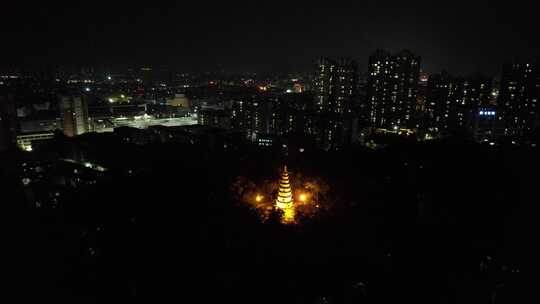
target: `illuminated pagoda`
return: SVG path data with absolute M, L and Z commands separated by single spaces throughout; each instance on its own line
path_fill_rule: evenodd
M 283 211 L 283 219 L 282 217 L 284 223 L 290 223 L 294 222 L 295 214 L 292 190 L 287 169 L 285 165 L 279 184 L 279 188 L 278 195 L 276 201 L 276 208 L 277 208 Z

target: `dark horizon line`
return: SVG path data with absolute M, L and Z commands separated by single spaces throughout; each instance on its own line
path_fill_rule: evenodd
M 223 64 L 212 67 L 202 65 L 198 68 L 179 63 L 109 63 L 64 63 L 51 61 L 44 63 L 31 62 L 21 63 L 0 64 L 0 72 L 29 73 L 56 71 L 64 69 L 73 70 L 89 69 L 104 70 L 109 70 L 109 72 L 125 72 L 131 70 L 137 71 L 144 67 L 148 67 L 160 71 L 188 73 L 214 73 L 237 74 L 272 75 L 302 73 L 309 72 L 319 58 L 345 58 L 354 60 L 358 65 L 361 74 L 367 74 L 369 56 L 365 59 L 361 61 L 351 56 L 319 56 L 308 62 L 298 63 L 294 64 L 288 68 L 277 68 L 272 69 L 256 67 L 251 68 L 247 68 L 243 65 L 236 67 L 227 64 Z M 504 65 L 510 63 L 531 63 L 536 64 L 540 62 L 540 55 L 536 58 L 532 56 L 514 56 L 503 59 L 498 65 L 497 71 L 493 73 L 483 71 L 465 72 L 448 72 L 451 68 L 449 67 L 427 72 L 426 68 L 422 68 L 423 56 L 419 54 L 420 60 L 421 72 L 426 72 L 430 75 L 445 72 L 457 76 L 468 76 L 480 74 L 486 76 L 495 77 L 501 73 Z M 390 54 L 395 54 L 395 51 L 390 51 Z M 389 51 L 386 48 L 381 50 Z

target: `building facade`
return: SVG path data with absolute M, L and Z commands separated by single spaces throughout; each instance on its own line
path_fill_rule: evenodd
M 335 60 L 323 58 L 317 61 L 315 80 L 313 85 L 315 98 L 313 107 L 316 112 L 328 112 L 341 114 L 348 113 L 353 106 L 355 101 L 358 78 L 358 70 L 356 62 L 350 59 L 342 58 Z
M 456 77 L 452 76 L 445 72 L 429 76 L 428 82 L 425 107 L 425 117 L 424 122 L 426 127 L 443 135 L 454 132 L 459 129 L 472 129 L 477 117 L 477 111 L 479 107 L 494 106 L 490 101 L 490 97 L 492 86 L 492 78 L 477 75 L 464 78 Z
M 494 141 L 497 137 L 501 135 L 500 128 L 499 118 L 496 106 L 479 106 L 481 107 L 476 107 L 473 111 L 472 133 L 475 139 L 480 142 L 489 141 Z
M 72 137 L 86 133 L 89 129 L 88 108 L 86 97 L 83 95 L 78 96 L 60 96 L 60 100 L 59 105 L 63 131 L 66 136 Z
M 45 141 L 54 138 L 54 132 L 48 131 L 43 131 L 39 132 L 36 132 L 20 134 L 17 137 L 17 146 L 24 151 L 32 151 L 37 142 Z
M 533 63 L 508 63 L 503 66 L 498 102 L 504 122 L 504 129 L 505 135 L 523 136 L 539 126 L 539 115 L 538 106 L 540 98 L 540 68 L 538 62 Z
M 369 57 L 367 97 L 370 108 L 370 115 L 371 125 L 378 128 L 418 128 L 418 111 L 417 98 L 418 82 L 420 70 L 420 57 L 407 50 L 402 51 L 396 54 L 391 54 L 382 50 L 379 50 Z
M 198 124 L 211 127 L 226 129 L 231 129 L 231 115 L 230 111 L 222 109 L 206 109 L 202 110 L 197 114 Z
M 247 98 L 248 99 L 236 100 L 232 102 L 231 111 L 231 127 L 234 129 L 245 133 L 249 140 L 256 141 L 258 135 L 271 133 L 271 117 L 273 114 L 273 102 L 268 100 Z

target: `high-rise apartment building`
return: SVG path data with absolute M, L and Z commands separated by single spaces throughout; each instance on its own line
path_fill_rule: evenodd
M 356 90 L 358 78 L 358 70 L 356 62 L 350 59 L 342 58 L 335 60 L 323 58 L 316 63 L 316 72 L 314 84 L 314 93 L 315 97 L 314 106 L 314 110 L 320 113 L 327 112 L 341 114 L 349 112 L 353 105 L 356 94 Z
M 457 129 L 470 129 L 473 125 L 477 108 L 485 106 L 494 106 L 489 104 L 492 80 L 491 78 L 477 75 L 463 78 L 454 77 L 445 72 L 431 75 L 428 82 L 426 98 L 425 117 L 424 121 L 427 128 L 440 132 L 441 134 L 450 133 Z
M 538 109 L 540 97 L 540 67 L 537 61 L 528 63 L 508 63 L 503 66 L 498 102 L 501 114 L 504 120 L 504 130 L 506 135 L 516 135 L 521 136 L 531 131 L 539 126 L 539 113 Z
M 232 102 L 231 111 L 231 119 L 230 119 L 232 128 L 241 131 L 245 132 L 247 137 L 255 142 L 259 134 L 266 134 L 270 133 L 271 127 L 271 119 L 273 103 L 267 100 L 247 98 L 240 100 L 236 100 Z
M 391 54 L 382 50 L 377 50 L 369 59 L 367 96 L 370 107 L 370 118 L 372 126 L 382 128 L 414 128 L 418 127 L 417 91 L 420 68 L 420 58 L 409 51 L 405 50 L 395 54 Z

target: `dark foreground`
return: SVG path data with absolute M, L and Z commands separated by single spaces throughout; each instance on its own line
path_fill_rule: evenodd
M 141 299 L 146 302 L 187 301 L 198 303 L 388 303 L 521 303 L 528 299 L 533 282 L 528 279 L 538 227 L 538 192 L 537 177 L 540 167 L 536 149 L 520 147 L 494 147 L 452 142 L 396 145 L 383 150 L 348 149 L 337 152 L 309 152 L 282 157 L 279 153 L 254 150 L 249 152 L 211 151 L 172 145 L 97 147 L 95 157 L 112 169 L 94 179 L 98 182 L 80 186 L 52 186 L 47 171 L 42 182 L 24 186 L 21 182 L 21 163 L 33 166 L 38 160 L 20 160 L 9 164 L 2 174 L 2 222 L 6 223 L 7 241 L 3 247 L 7 253 L 9 292 L 20 302 L 32 300 L 78 303 L 100 303 L 112 300 L 129 301 Z M 330 184 L 332 208 L 295 226 L 283 226 L 274 219 L 262 224 L 256 213 L 234 199 L 229 190 L 230 183 L 239 175 L 255 179 L 279 177 L 277 171 L 285 161 L 293 171 L 324 178 Z M 59 192 L 58 200 L 53 201 L 49 194 Z

